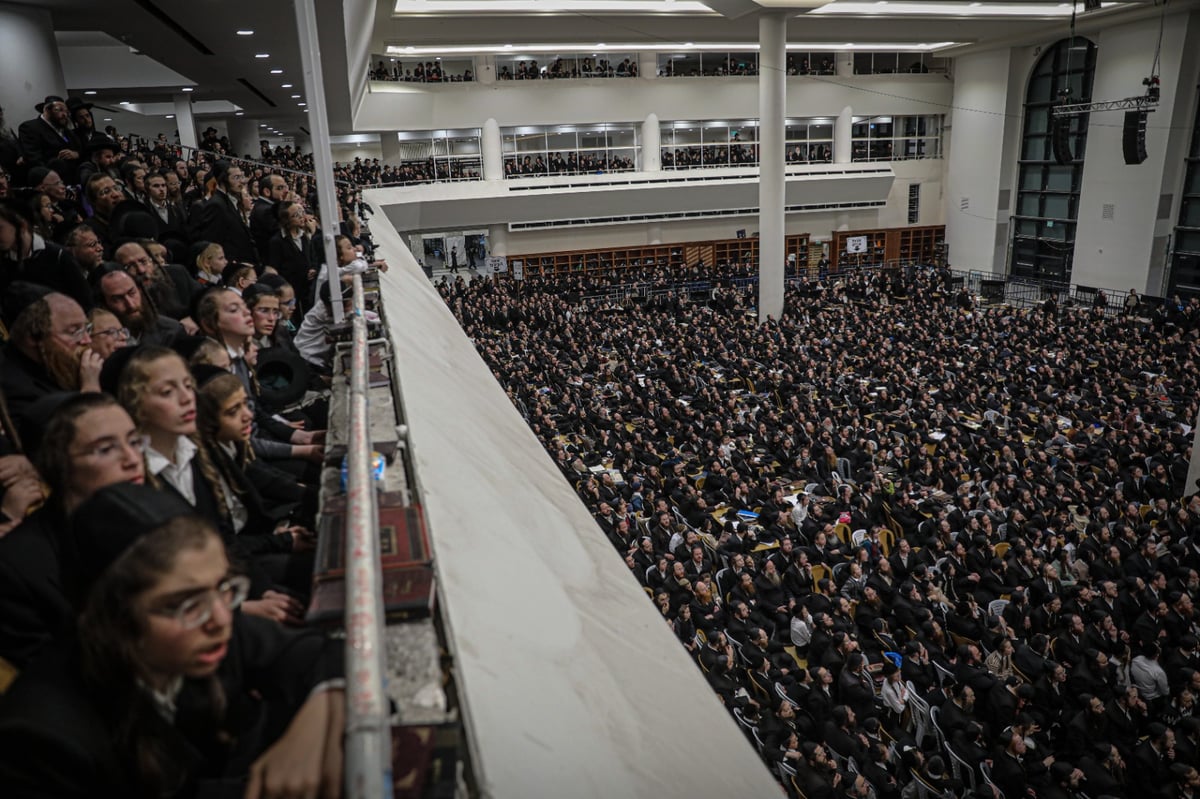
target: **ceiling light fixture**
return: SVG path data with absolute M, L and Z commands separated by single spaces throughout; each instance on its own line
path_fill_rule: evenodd
M 129 101 L 120 101 L 119 104 L 124 105 L 131 105 L 131 102 Z
M 237 111 L 236 113 L 235 111 L 235 116 L 243 116 L 245 112 L 241 111 Z
M 181 90 L 182 92 L 189 93 L 194 91 L 194 87 L 183 87 Z
M 174 118 L 174 114 L 168 114 L 164 116 L 167 119 L 172 119 Z
M 293 84 L 289 83 L 284 83 L 286 84 L 281 84 L 281 88 L 283 88 L 288 89 L 293 88 Z
M 110 122 L 108 121 L 112 121 L 112 118 L 103 118 L 103 121 Z
M 574 43 L 540 44 L 523 44 L 517 46 L 521 58 L 526 55 L 593 54 L 602 48 L 606 53 L 665 52 L 677 52 L 684 50 L 695 52 L 758 52 L 758 42 L 726 42 L 689 44 L 643 44 L 629 43 L 594 45 Z M 955 41 L 917 43 L 907 42 L 873 42 L 839 43 L 825 42 L 796 42 L 787 44 L 788 52 L 832 52 L 836 50 L 912 52 L 934 52 L 960 43 Z M 508 53 L 513 45 L 472 45 L 441 47 L 432 46 L 420 47 L 389 45 L 385 48 L 388 53 L 421 57 L 496 54 Z M 889 8 L 897 8 L 893 2 Z
M 272 69 L 271 71 L 270 69 L 270 74 L 277 75 L 282 74 L 284 70 L 280 69 Z
M 88 90 L 83 93 L 86 95 L 96 95 L 98 91 L 94 90 Z
M 266 59 L 270 57 L 270 53 L 257 53 L 255 56 L 256 59 Z
M 236 31 L 237 35 L 242 36 L 250 36 L 254 34 L 254 30 L 246 29 Z
M 292 96 L 291 94 L 291 99 L 297 99 L 297 100 L 301 98 L 301 94 L 293 94 Z

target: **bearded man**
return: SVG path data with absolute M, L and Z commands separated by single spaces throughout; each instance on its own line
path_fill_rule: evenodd
M 30 284 L 10 285 L 6 306 L 22 293 L 30 300 L 11 323 L 9 343 L 3 349 L 3 361 L 0 365 L 0 385 L 14 423 L 19 427 L 26 412 L 33 403 L 51 393 L 63 391 L 100 392 L 99 377 L 103 359 L 88 347 L 91 342 L 86 315 L 79 303 L 64 294 L 53 292 L 45 293 Z
M 130 332 L 129 345 L 150 344 L 170 347 L 179 336 L 183 335 L 183 328 L 179 322 L 159 314 L 153 302 L 132 276 L 115 264 L 105 264 L 93 273 L 99 306 L 113 313 Z

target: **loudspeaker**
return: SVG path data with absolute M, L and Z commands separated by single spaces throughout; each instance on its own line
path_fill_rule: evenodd
M 1069 137 L 1070 117 L 1056 117 L 1052 119 L 1051 134 L 1052 151 L 1057 164 L 1064 165 L 1072 163 L 1074 159 L 1072 155 Z
M 1123 135 L 1123 152 L 1125 164 L 1130 165 L 1142 164 L 1147 158 L 1145 140 L 1148 112 L 1144 110 L 1126 111 L 1124 120 Z

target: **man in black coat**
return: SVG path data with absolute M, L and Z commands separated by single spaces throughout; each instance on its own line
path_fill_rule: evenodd
M 191 239 L 195 241 L 204 240 L 220 244 L 228 261 L 257 265 L 259 261 L 249 229 L 242 219 L 239 207 L 241 195 L 245 188 L 246 180 L 241 168 L 226 161 L 218 161 L 213 166 L 210 176 L 216 180 L 216 188 L 211 197 L 200 204 L 189 220 Z
M 35 106 L 38 116 L 19 125 L 18 137 L 26 168 L 45 166 L 65 175 L 74 176 L 80 155 L 69 128 L 69 113 L 65 101 L 60 97 L 51 95 Z
M 266 263 L 270 238 L 279 230 L 277 215 L 277 204 L 286 199 L 289 189 L 285 180 L 281 175 L 267 174 L 257 180 L 257 196 L 251 209 L 249 227 L 260 262 Z

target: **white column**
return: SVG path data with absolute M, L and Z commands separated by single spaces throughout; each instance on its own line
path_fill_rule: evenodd
M 392 131 L 386 131 L 379 134 L 381 150 L 381 163 L 387 165 L 398 165 L 403 159 L 401 155 L 401 147 L 399 139 L 396 132 Z
M 0 3 L 0 75 L 5 76 L 0 82 L 0 106 L 5 109 L 5 124 L 15 130 L 21 123 L 38 115 L 34 107 L 50 94 L 67 98 L 66 86 L 50 10 L 29 6 Z
M 192 106 L 190 94 L 182 93 L 174 94 L 175 121 L 179 134 L 180 144 L 187 148 L 198 148 L 199 142 Z M 257 148 L 251 152 L 257 153 Z
M 836 164 L 850 163 L 852 159 L 852 108 L 848 106 L 843 108 L 835 121 L 834 132 L 833 161 Z
M 478 82 L 485 84 L 492 84 L 496 82 L 496 78 L 495 59 L 494 55 L 488 54 L 475 57 L 475 65 L 476 69 L 475 78 Z
M 837 52 L 835 55 L 835 71 L 837 76 L 849 76 L 854 75 L 854 54 L 851 52 Z
M 488 226 L 488 253 L 492 256 L 507 256 L 508 250 L 508 230 L 507 225 L 501 224 Z
M 260 159 L 261 149 L 259 143 L 263 137 L 258 134 L 259 129 L 256 121 L 242 117 L 236 117 L 227 121 L 228 134 L 233 151 L 239 156 L 248 156 L 254 160 Z
M 638 53 L 638 73 L 639 77 L 653 79 L 657 77 L 658 65 L 658 54 L 653 51 L 643 51 Z
M 663 234 L 662 229 L 662 224 L 657 222 L 653 222 L 647 224 L 647 243 L 651 245 L 657 245 L 662 243 Z
M 641 170 L 647 172 L 661 172 L 661 138 L 659 117 L 653 113 L 649 113 L 642 124 L 641 137 Z
M 787 14 L 780 12 L 762 13 L 759 19 L 760 52 L 759 95 L 759 322 L 765 322 L 768 317 L 779 320 L 784 306 L 785 246 L 785 166 L 786 32 Z
M 483 170 L 483 176 L 485 180 L 502 180 L 504 176 L 504 167 L 501 136 L 499 124 L 494 118 L 488 118 L 483 124 L 481 132 L 481 155 Z

